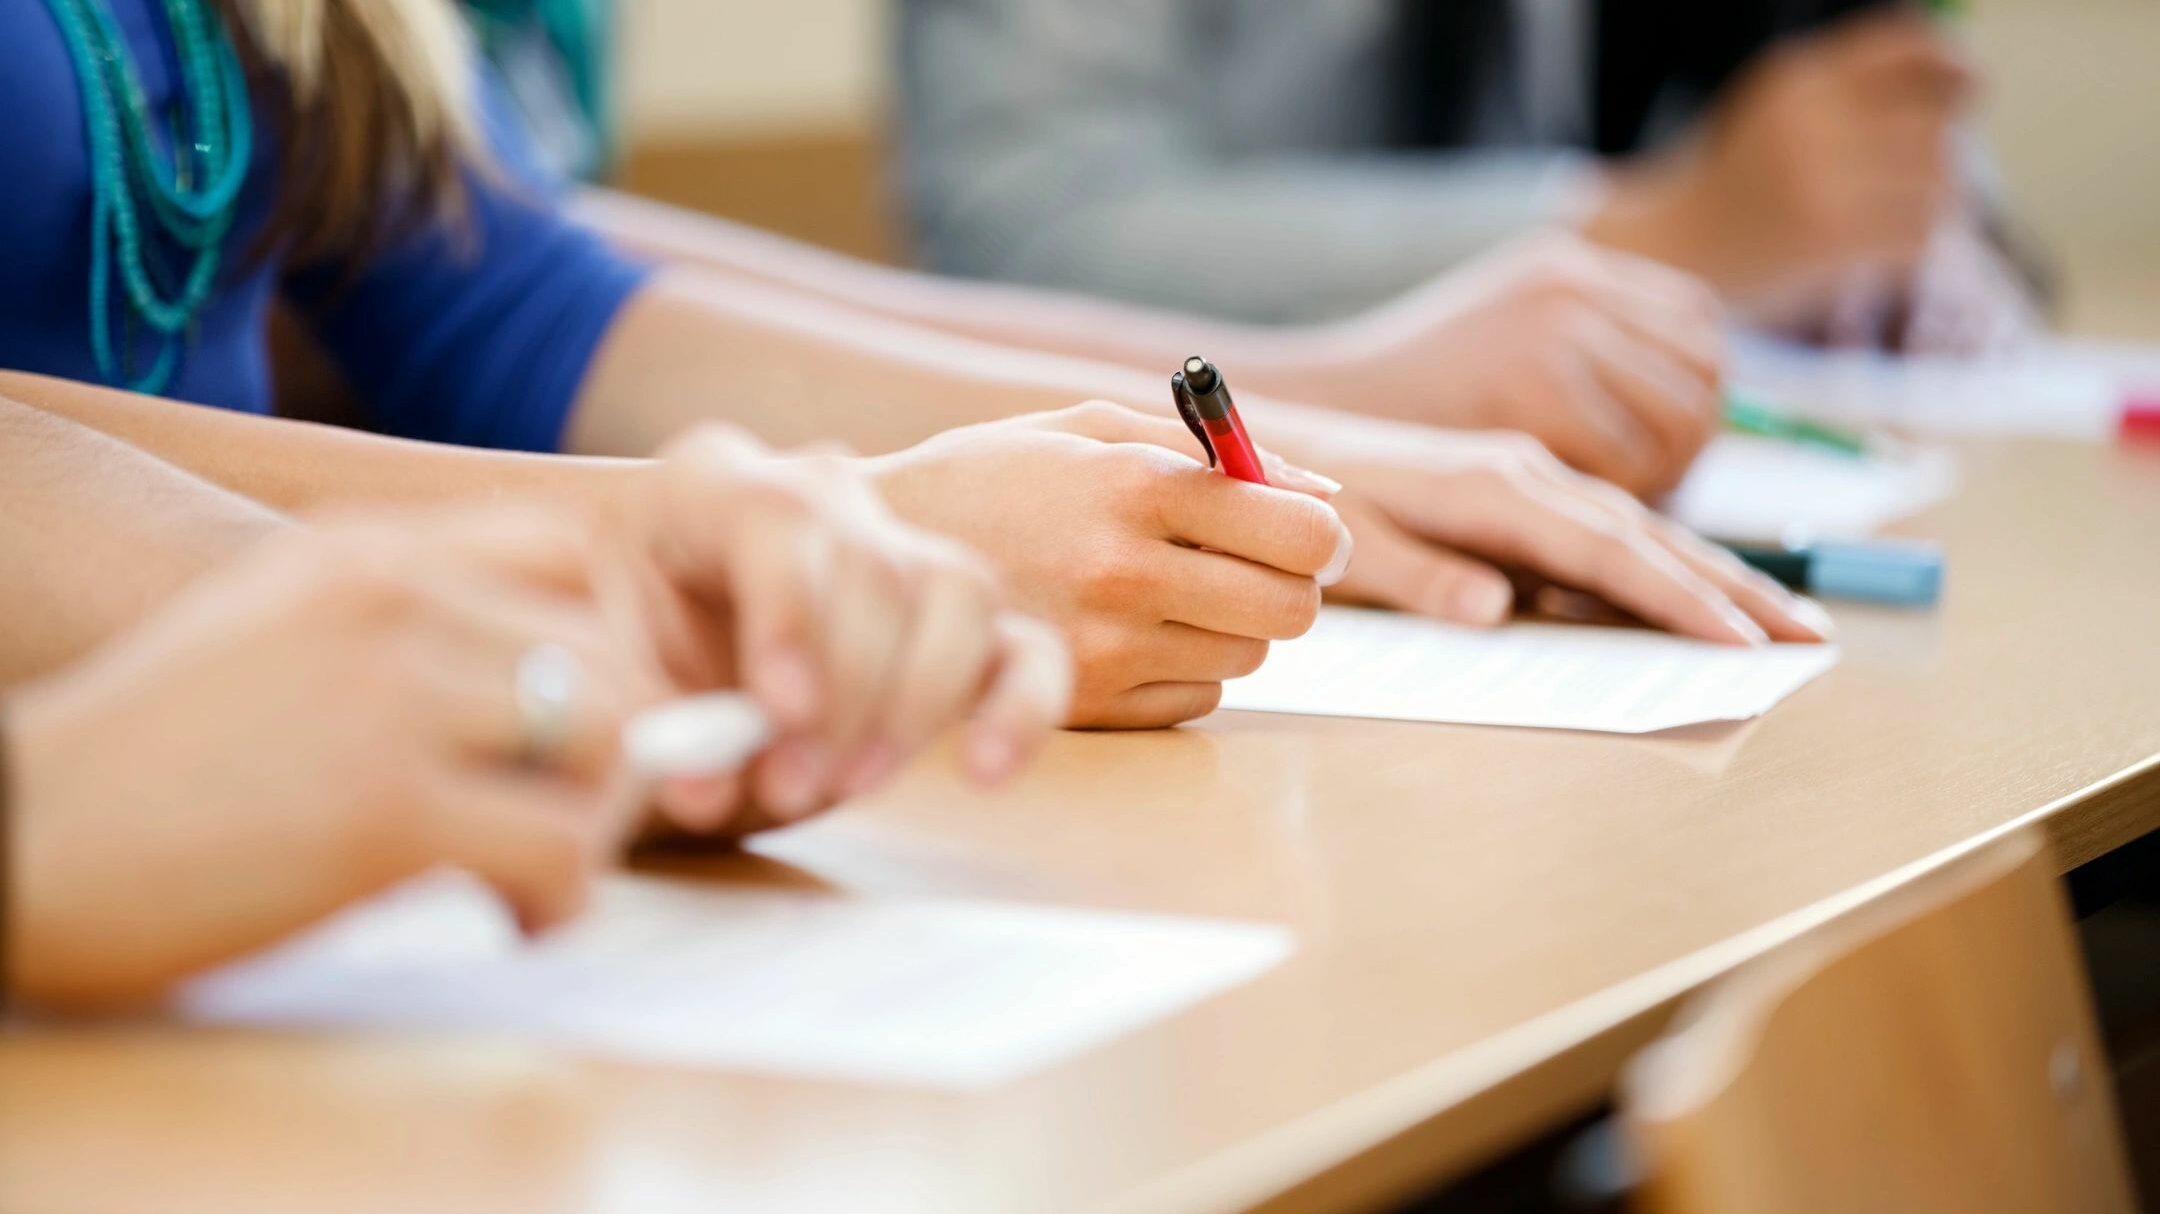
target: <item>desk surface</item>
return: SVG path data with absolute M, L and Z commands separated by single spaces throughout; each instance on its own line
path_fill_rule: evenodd
M 1375 1202 L 1459 1171 L 1597 1098 L 1676 997 L 1728 967 L 2014 822 L 2045 820 L 2067 868 L 2160 823 L 2160 453 L 2028 443 L 1966 449 L 1963 493 L 1908 529 L 1944 538 L 1952 553 L 1947 601 L 1936 614 L 1840 608 L 1844 662 L 1762 721 L 1647 738 L 1233 714 L 1165 734 L 1064 736 L 1018 790 L 991 801 L 961 789 L 944 764 L 926 763 L 885 799 L 695 870 L 717 876 L 823 885 L 860 897 L 957 894 L 1286 921 L 1301 937 L 1296 956 L 1258 981 L 1078 1059 L 985 1096 L 938 1095 L 576 1061 L 498 1044 L 404 1044 L 150 1030 L 27 1034 L 0 1045 L 0 1208 L 15 1214 L 109 1208 L 295 1214 L 364 1208 L 465 1211 L 1295 1209 Z

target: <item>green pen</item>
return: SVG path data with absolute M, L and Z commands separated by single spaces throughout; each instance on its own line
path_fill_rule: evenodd
M 1745 392 L 1729 389 L 1725 398 L 1724 417 L 1726 428 L 1738 433 L 1821 448 L 1854 457 L 1865 457 L 1869 452 L 1869 444 L 1864 435 L 1790 415 Z

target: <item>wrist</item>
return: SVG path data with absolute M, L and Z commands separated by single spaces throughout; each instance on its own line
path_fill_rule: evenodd
M 1695 163 L 1697 152 L 1685 151 L 1653 164 L 1612 169 L 1600 198 L 1581 223 L 1581 234 L 1595 243 L 1654 260 L 1703 278 L 1721 290 L 1729 289 L 1730 268 L 1718 254 L 1713 223 L 1716 209 L 1702 204 L 1701 172 Z

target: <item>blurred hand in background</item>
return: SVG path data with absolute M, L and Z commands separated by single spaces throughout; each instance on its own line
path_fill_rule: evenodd
M 857 471 L 838 457 L 778 457 L 740 434 L 710 426 L 688 433 L 640 475 L 630 506 L 603 525 L 518 505 L 393 514 L 283 529 L 172 599 L 149 621 L 11 701 L 7 726 L 16 830 L 12 984 L 30 1003 L 82 1008 L 151 1000 L 186 975 L 269 944 L 352 901 L 439 866 L 468 869 L 497 889 L 528 931 L 551 927 L 579 910 L 594 874 L 628 837 L 646 790 L 618 761 L 619 732 L 631 713 L 682 692 L 743 685 L 773 721 L 776 740 L 739 776 L 670 781 L 657 792 L 676 826 L 727 837 L 786 823 L 877 787 L 947 727 L 965 721 L 964 766 L 984 783 L 1009 777 L 1065 716 L 1072 676 L 1063 643 L 1048 626 L 1013 612 L 981 557 L 896 520 Z
M 1724 353 L 1723 310 L 1713 290 L 1687 274 L 1637 256 L 1599 247 L 1567 232 L 1526 237 L 1373 311 L 1321 330 L 1303 367 L 1283 369 L 1264 383 L 1291 388 L 1289 394 L 1347 410 L 1461 430 L 1513 430 L 1532 435 L 1569 465 L 1650 498 L 1674 486 L 1719 424 Z
M 1878 310 L 1889 310 L 1928 260 L 1937 233 L 1958 216 L 1961 192 L 1956 135 L 1975 94 L 1974 72 L 1945 30 L 1918 12 L 1893 10 L 1838 22 L 1812 35 L 1774 47 L 1735 81 L 1692 138 L 1666 152 L 1613 172 L 1609 196 L 1586 224 L 1588 235 L 1602 243 L 1640 253 L 1703 276 L 1746 314 L 1786 325 L 1816 323 L 1840 307 L 1852 312 L 1859 283 L 1877 283 Z
M 836 455 L 777 456 L 740 431 L 709 425 L 690 430 L 664 449 L 629 513 L 623 551 L 639 559 L 644 611 L 674 685 L 685 692 L 742 685 L 776 726 L 776 741 L 739 777 L 671 782 L 660 790 L 660 808 L 674 825 L 700 834 L 738 835 L 793 821 L 880 786 L 946 728 L 966 722 L 962 761 L 976 780 L 993 784 L 1013 774 L 1065 718 L 1073 679 L 1064 643 L 1051 627 L 1014 609 L 992 564 L 958 542 L 909 525 L 890 511 L 856 461 Z
M 159 614 L 67 673 L 26 690 L 10 705 L 9 728 L 15 825 L 12 985 L 31 1004 L 74 1007 L 148 1000 L 186 974 L 268 944 L 358 898 L 441 864 L 467 868 L 497 888 L 527 929 L 539 930 L 573 915 L 624 824 L 620 794 L 610 795 L 620 722 L 664 692 L 648 646 L 603 618 L 593 593 L 598 565 L 591 535 L 557 515 L 487 508 L 414 526 L 411 519 L 337 523 L 280 534 L 184 593 Z M 551 738 L 534 739 L 519 708 L 518 671 L 535 653 L 551 654 L 559 676 L 574 676 Z

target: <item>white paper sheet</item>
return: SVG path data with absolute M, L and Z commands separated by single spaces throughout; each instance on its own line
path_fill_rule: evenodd
M 1698 533 L 1730 540 L 1779 540 L 1800 532 L 1811 537 L 1860 537 L 1917 512 L 1948 496 L 1955 484 L 1954 461 L 1940 448 L 1912 447 L 1894 456 L 1855 457 L 1798 444 L 1740 435 L 1723 435 L 1712 441 L 1661 508 Z
M 2118 424 L 2125 392 L 2160 387 L 2160 352 L 2148 347 L 2083 343 L 2045 343 L 2015 356 L 1984 360 L 1943 357 L 1909 357 L 1862 351 L 1824 352 L 1756 336 L 1741 336 L 1734 341 L 1734 378 L 1766 397 L 1806 415 L 1868 426 L 1889 426 L 1910 434 L 2005 434 L 2092 440 L 2110 439 Z
M 1751 650 L 1690 640 L 1648 630 L 1561 624 L 1521 623 L 1490 631 L 1459 628 L 1400 613 L 1328 607 L 1306 637 L 1276 645 L 1260 672 L 1225 685 L 1224 708 L 1303 714 L 1642 733 L 1702 722 L 1755 718 L 1836 663 L 1838 652 L 1832 645 L 1778 645 Z
M 1277 925 L 991 902 L 886 900 L 693 886 L 642 878 L 611 878 L 587 917 L 535 945 L 522 945 L 499 902 L 470 878 L 444 873 L 391 892 L 274 951 L 197 980 L 179 998 L 182 1016 L 205 1022 L 479 1033 L 644 1061 L 919 1087 L 966 1089 L 1001 1084 L 1136 1029 L 1264 973 L 1291 953 L 1293 936 Z

